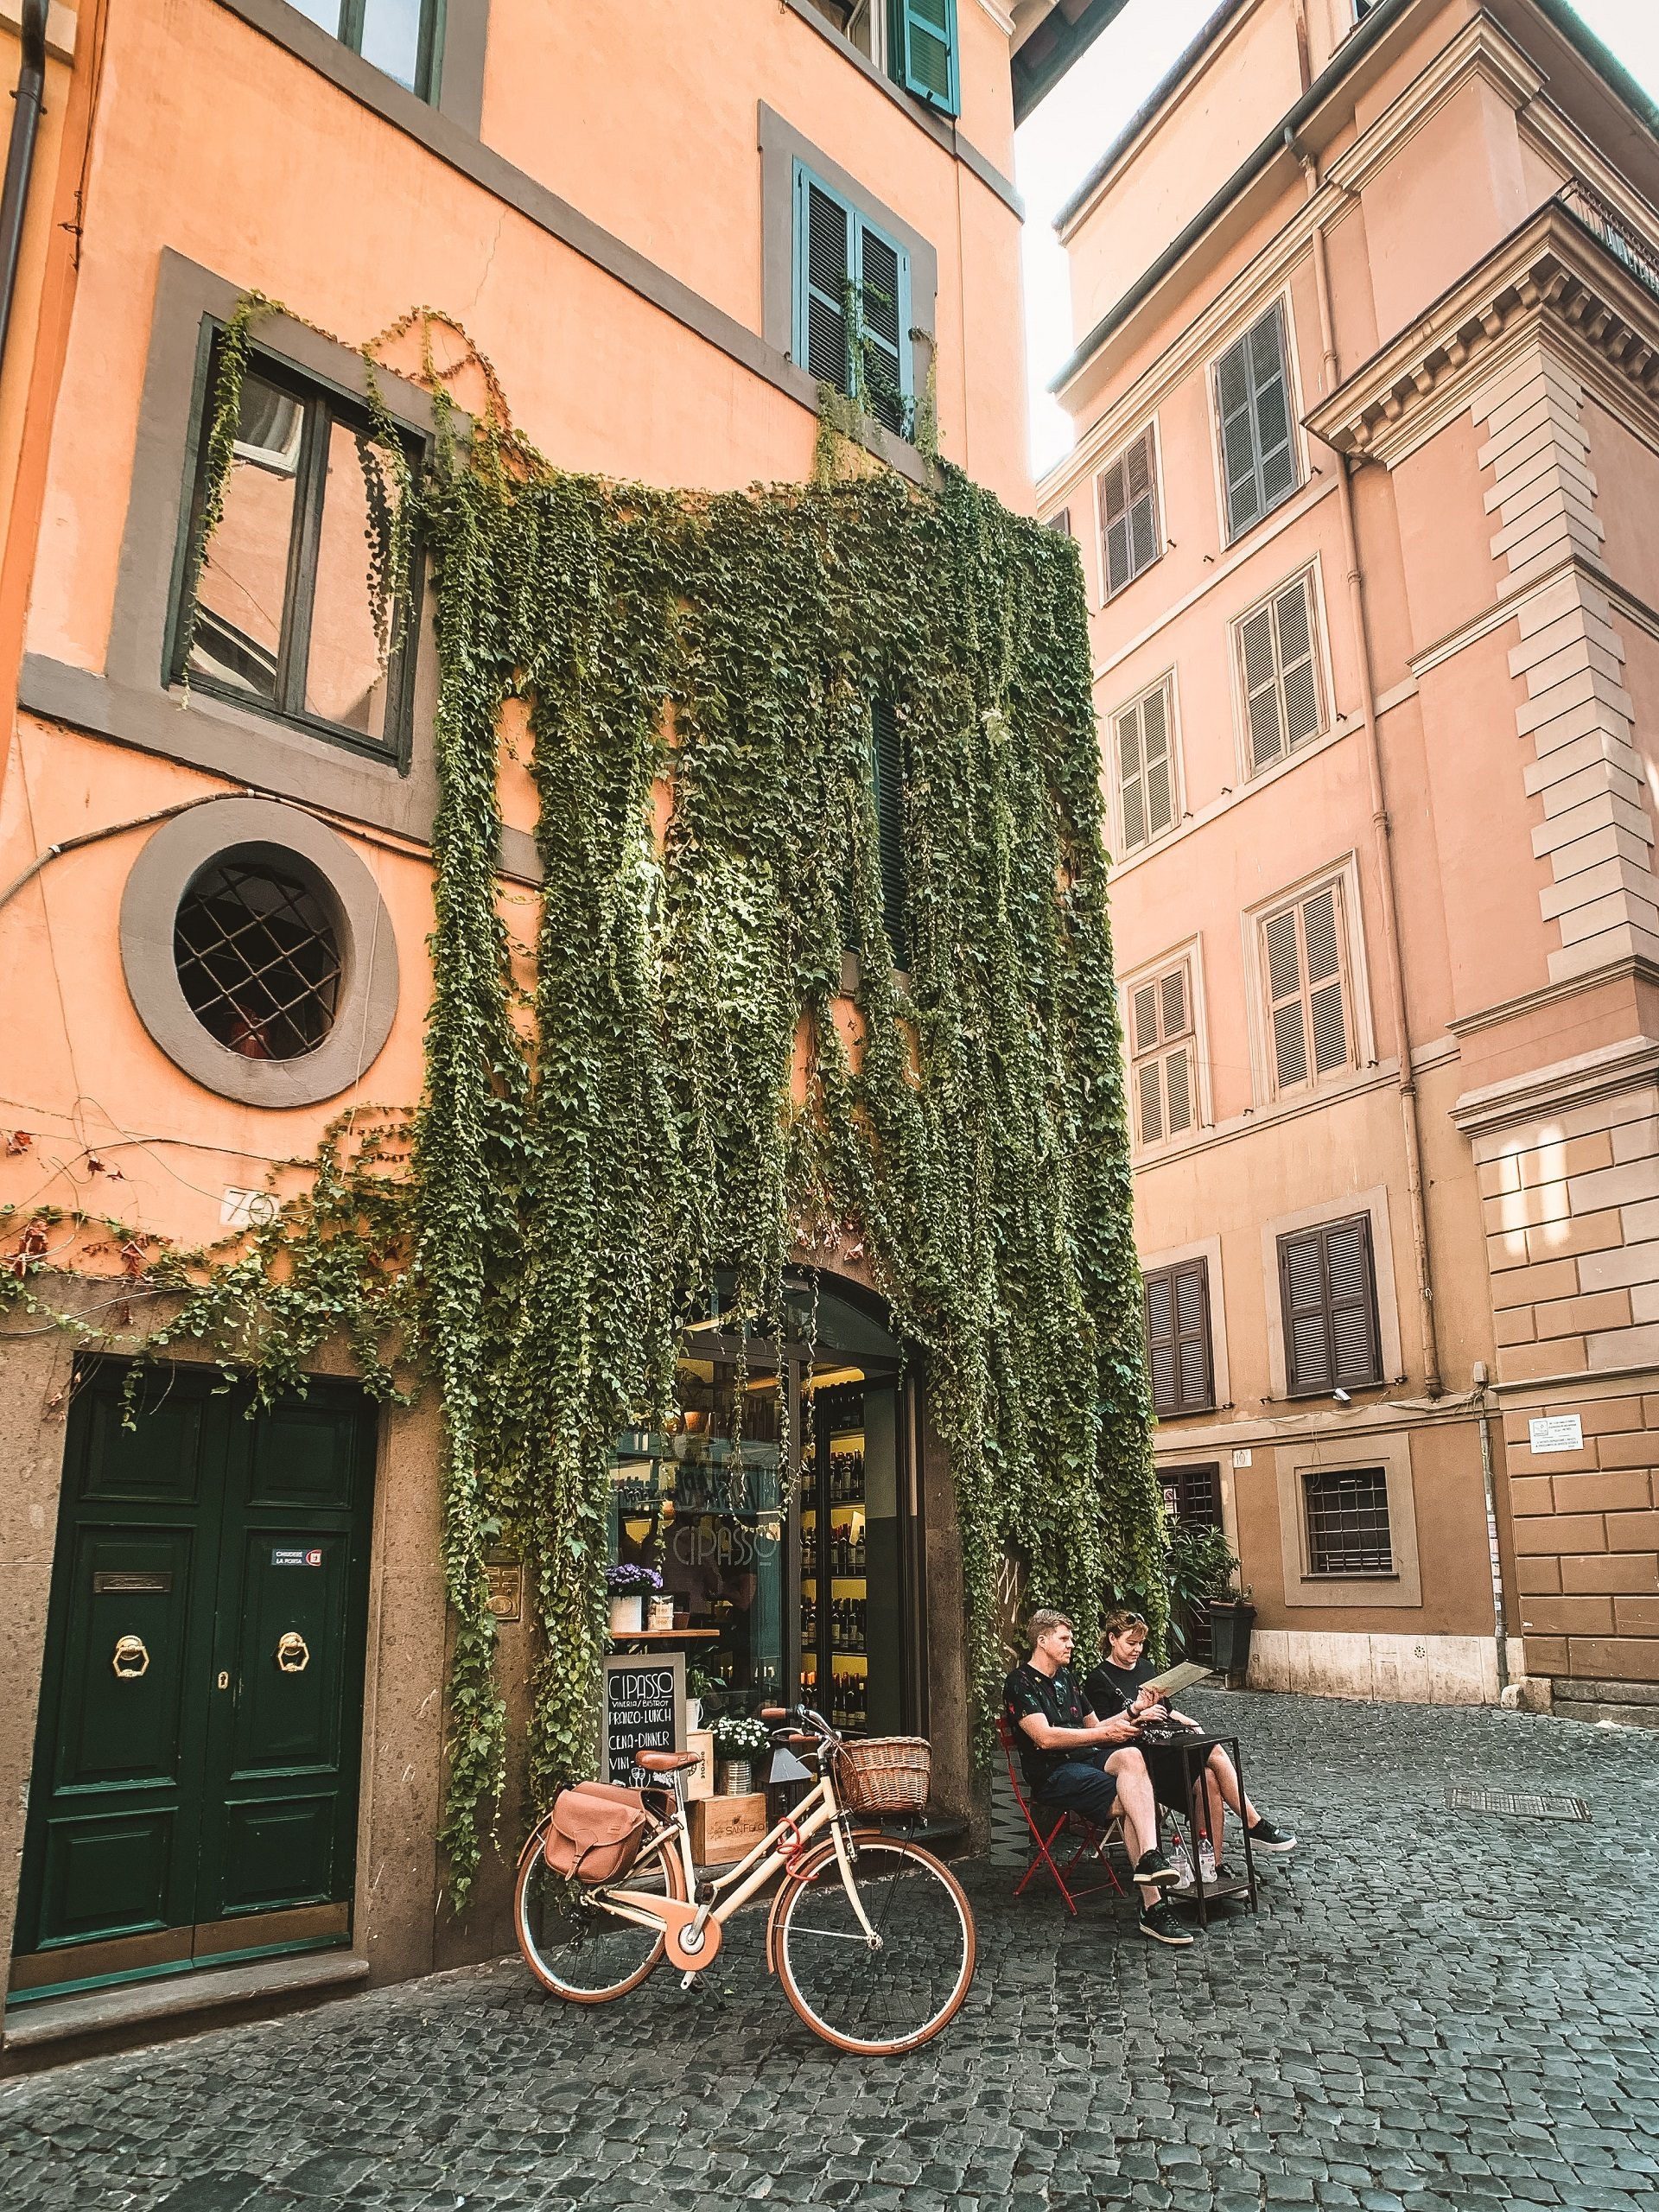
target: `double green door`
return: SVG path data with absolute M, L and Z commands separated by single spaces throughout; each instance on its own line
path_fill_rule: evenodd
M 103 1362 L 83 1374 L 72 1402 L 12 1975 L 12 1994 L 213 1962 L 241 1953 L 344 1940 L 350 1933 L 375 1416 L 359 1390 L 327 1382 L 250 1417 L 245 1390 L 225 1391 L 218 1373 L 174 1368 L 144 1376 L 134 1427 L 123 1425 L 124 1368 Z

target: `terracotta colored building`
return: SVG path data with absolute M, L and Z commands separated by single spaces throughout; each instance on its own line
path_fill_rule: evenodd
M 1113 10 L 1020 0 L 1019 26 L 992 0 L 644 0 L 620 53 L 612 12 L 501 0 L 180 0 L 161 10 L 52 0 L 45 119 L 22 210 L 18 282 L 0 385 L 1 618 L 8 723 L 0 761 L 1 1259 L 40 1206 L 117 1217 L 141 1238 L 199 1246 L 257 1216 L 272 1164 L 306 1154 L 346 1109 L 419 1096 L 429 971 L 435 670 L 429 610 L 381 665 L 362 527 L 372 486 L 353 457 L 368 398 L 359 345 L 424 302 L 454 315 L 496 369 L 519 425 L 562 465 L 658 483 L 728 487 L 810 473 L 819 381 L 849 378 L 849 298 L 887 377 L 887 451 L 915 474 L 907 433 L 931 387 L 944 451 L 1014 504 L 1028 506 L 1013 124 Z M 119 1420 L 122 1372 L 16 1312 L 0 1331 L 0 1630 L 13 1689 L 0 1730 L 0 1952 L 9 1962 L 8 2048 L 234 1995 L 252 2003 L 410 1974 L 505 1948 L 510 1859 L 493 1859 L 466 1919 L 442 1911 L 435 1841 L 443 1731 L 437 1408 L 378 1413 L 327 1353 L 308 1399 L 245 1422 L 187 1349 L 133 1431 Z M 836 1666 L 836 1691 L 873 1726 L 930 1725 L 945 1802 L 967 1804 L 967 1746 L 947 1479 L 877 1305 L 855 1281 L 823 1287 L 826 1395 L 804 1426 L 840 1587 L 803 1621 L 800 1560 L 757 1567 L 714 1507 L 680 1515 L 695 1540 L 672 1594 L 754 1689 L 792 1684 L 856 1618 L 865 1655 Z M 215 346 L 238 299 L 255 289 L 285 306 L 257 324 L 222 524 L 193 625 L 183 618 Z M 57 1293 L 96 1325 L 134 1325 L 119 1251 L 66 1228 L 49 1248 Z M 613 1515 L 618 1547 L 640 1542 L 674 1471 L 650 1440 L 632 1439 Z M 533 789 L 508 763 L 500 870 L 507 911 L 533 899 Z M 412 452 L 434 433 L 429 397 L 393 349 L 383 391 Z M 501 1560 L 499 1608 L 507 1675 L 522 1681 L 528 1647 L 515 1562 Z M 701 1422 L 725 1372 L 715 1338 L 684 1379 Z M 3 0 L 0 65 L 13 71 L 35 0 Z
M 1225 1523 L 1258 1607 L 1252 1681 L 1363 1696 L 1489 1700 L 1522 1676 L 1552 1684 L 1559 1708 L 1659 1717 L 1659 1046 L 1652 797 L 1659 769 L 1659 150 L 1653 105 L 1559 0 L 1231 0 L 1104 155 L 1062 213 L 1079 342 L 1054 385 L 1077 426 L 1076 451 L 1040 487 L 1044 512 L 1077 536 L 1088 581 L 1115 855 L 1115 913 L 1137 1141 L 1137 1207 L 1167 1493 L 1187 1516 Z

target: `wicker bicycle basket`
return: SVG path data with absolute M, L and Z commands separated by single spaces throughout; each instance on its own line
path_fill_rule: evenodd
M 887 1815 L 921 1814 L 925 1805 L 931 1778 L 931 1746 L 925 1739 L 905 1737 L 876 1738 L 842 1745 L 836 1756 L 836 1783 L 843 1805 L 851 1812 Z

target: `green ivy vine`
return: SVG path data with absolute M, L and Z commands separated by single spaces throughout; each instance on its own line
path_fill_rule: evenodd
M 198 1282 L 165 1334 L 208 1334 L 241 1358 L 287 1294 L 285 1378 L 297 1380 L 323 1319 L 343 1328 L 377 1388 L 395 1387 L 387 1332 L 435 1379 L 447 1428 L 442 1562 L 454 1618 L 443 1842 L 458 1902 L 480 1861 L 480 1812 L 502 1788 L 507 1738 L 484 1560 L 498 1541 L 522 1548 L 541 1635 L 530 1755 L 536 1798 L 590 1769 L 601 1654 L 608 1457 L 618 1432 L 666 1414 L 684 1328 L 712 1306 L 752 1333 L 781 1328 L 785 1267 L 855 1239 L 914 1355 L 955 1479 L 969 1665 L 983 1710 L 1001 1673 L 992 1591 L 1010 1549 L 1027 1561 L 1029 1593 L 1091 1626 L 1114 1586 L 1163 1592 L 1164 1515 L 1154 1476 L 1084 601 L 1077 550 L 932 457 L 930 493 L 862 455 L 854 466 L 828 413 L 810 482 L 710 495 L 618 483 L 555 468 L 492 407 L 461 435 L 435 373 L 442 435 L 421 478 L 399 474 L 400 441 L 376 404 L 390 499 L 375 594 L 386 606 L 416 536 L 431 565 L 440 676 L 427 1077 L 397 1213 L 364 1229 L 377 1256 L 346 1257 L 337 1210 L 315 1216 L 302 1266 L 245 1251 L 229 1292 Z M 543 876 L 531 1002 L 516 986 L 497 879 L 501 715 L 510 697 L 528 709 Z M 895 710 L 905 748 L 906 971 L 896 971 L 885 928 L 870 761 L 872 706 Z M 233 423 L 246 345 L 221 345 L 213 422 Z M 851 1052 L 836 1020 L 849 936 L 856 952 Z M 224 439 L 210 445 L 209 513 L 223 489 Z

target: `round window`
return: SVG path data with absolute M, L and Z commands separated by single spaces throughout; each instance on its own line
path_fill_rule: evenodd
M 264 862 L 226 857 L 201 871 L 190 884 L 179 906 L 175 925 L 174 954 L 181 989 L 196 1019 L 222 1045 L 245 1059 L 293 1061 L 317 1049 L 334 1026 L 341 969 L 338 936 L 321 898 L 302 877 Z

